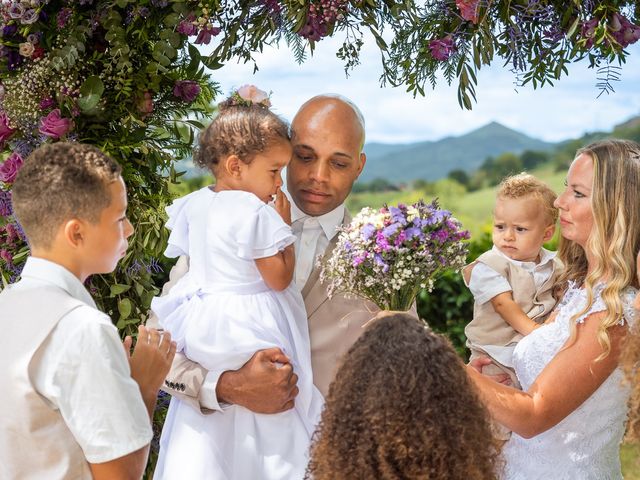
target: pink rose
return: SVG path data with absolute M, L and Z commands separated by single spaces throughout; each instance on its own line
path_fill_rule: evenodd
M 269 99 L 269 95 L 264 91 L 259 89 L 253 85 L 243 85 L 237 90 L 237 94 L 244 100 L 254 104 L 261 104 L 265 106 L 270 107 L 271 103 Z
M 479 0 L 456 0 L 456 5 L 460 11 L 462 18 L 475 24 L 479 23 L 478 22 L 478 8 Z
M 54 139 L 59 139 L 68 133 L 73 128 L 73 123 L 71 119 L 61 117 L 61 113 L 60 109 L 54 109 L 45 117 L 41 117 L 39 132 Z
M 14 180 L 23 163 L 23 160 L 20 155 L 14 152 L 0 165 L 0 181 L 7 183 L 13 183 Z
M 2 146 L 6 140 L 10 138 L 16 130 L 16 129 L 9 127 L 9 120 L 5 111 L 0 111 L 0 146 Z

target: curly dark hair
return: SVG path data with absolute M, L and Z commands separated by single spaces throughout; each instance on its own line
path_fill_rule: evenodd
M 463 363 L 445 338 L 432 332 L 421 321 L 405 313 L 394 313 L 375 320 L 348 352 L 329 390 L 321 420 L 313 438 L 307 477 L 316 480 L 359 479 L 401 479 L 486 480 L 495 478 L 500 464 L 500 447 L 493 438 L 487 413 L 466 374 Z
M 250 163 L 255 154 L 262 152 L 278 140 L 290 141 L 289 124 L 266 107 L 258 104 L 240 105 L 234 103 L 234 98 L 230 97 L 219 105 L 219 113 L 209 126 L 198 135 L 198 146 L 195 150 L 193 158 L 195 164 L 203 168 L 207 168 L 215 174 L 217 166 L 221 160 L 231 155 L 237 155 L 244 163 Z

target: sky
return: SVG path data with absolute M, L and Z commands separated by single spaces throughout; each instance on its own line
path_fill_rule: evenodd
M 461 109 L 457 101 L 457 84 L 448 85 L 442 80 L 434 90 L 425 89 L 425 97 L 415 97 L 401 88 L 381 87 L 379 80 L 382 70 L 379 51 L 372 40 L 366 39 L 361 53 L 361 63 L 346 78 L 342 61 L 334 56 L 342 41 L 338 38 L 324 38 L 318 43 L 314 55 L 301 64 L 296 63 L 292 53 L 283 42 L 279 47 L 265 47 L 264 52 L 256 56 L 259 71 L 253 74 L 253 64 L 229 64 L 211 73 L 225 94 L 246 83 L 252 83 L 264 90 L 272 92 L 271 101 L 275 112 L 290 120 L 303 102 L 314 95 L 322 93 L 339 93 L 357 103 L 366 119 L 367 142 L 400 143 L 434 140 L 463 134 L 494 121 L 539 139 L 554 142 L 578 137 L 587 132 L 607 130 L 635 115 L 640 115 L 640 42 L 628 48 L 629 55 L 622 69 L 621 80 L 613 84 L 616 93 L 598 95 L 596 71 L 588 68 L 587 60 L 569 66 L 569 74 L 554 85 L 535 89 L 528 85 L 515 90 L 513 75 L 499 58 L 489 67 L 483 67 L 478 76 L 477 102 L 471 111 Z

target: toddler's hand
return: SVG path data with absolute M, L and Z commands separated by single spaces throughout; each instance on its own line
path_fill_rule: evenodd
M 279 187 L 276 193 L 275 203 L 274 207 L 283 220 L 287 225 L 291 225 L 291 208 L 290 203 L 286 196 Z
M 133 353 L 129 358 L 132 377 L 138 384 L 145 401 L 153 399 L 154 403 L 157 393 L 164 381 L 172 363 L 176 350 L 176 343 L 172 341 L 169 332 L 162 332 L 141 325 L 138 329 L 138 338 Z M 124 343 L 126 351 L 131 345 L 131 341 L 128 337 Z

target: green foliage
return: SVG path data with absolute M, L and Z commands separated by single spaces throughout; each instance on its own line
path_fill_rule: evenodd
M 469 352 L 465 345 L 466 339 L 464 332 L 465 325 L 473 318 L 473 296 L 465 284 L 460 273 L 448 271 L 436 279 L 432 292 L 424 290 L 419 294 L 417 301 L 417 308 L 419 317 L 424 319 L 433 330 L 448 337 L 457 351 L 466 360 Z M 471 262 L 482 253 L 490 249 L 492 245 L 491 236 L 487 233 L 469 242 L 469 253 L 467 257 L 467 263 Z

